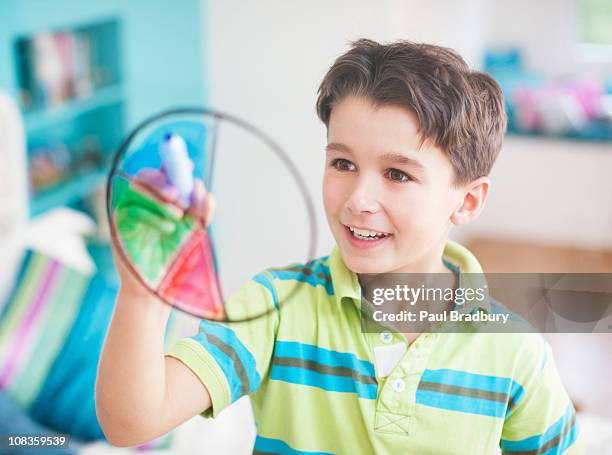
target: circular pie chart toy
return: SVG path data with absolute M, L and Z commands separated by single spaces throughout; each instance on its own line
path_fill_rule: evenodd
M 230 275 L 235 264 L 248 263 L 248 254 L 262 256 L 255 251 L 260 242 L 250 240 L 240 251 L 244 257 L 236 263 L 235 254 L 219 255 L 216 248 L 218 233 L 233 232 L 220 224 L 210 225 L 212 198 L 208 195 L 214 193 L 217 207 L 223 208 L 224 198 L 218 198 L 213 182 L 236 179 L 230 187 L 233 193 L 241 193 L 245 211 L 257 209 L 253 201 L 264 199 L 270 213 L 286 218 L 286 207 L 270 208 L 280 197 L 257 198 L 259 187 L 267 185 L 275 193 L 291 191 L 298 198 L 290 205 L 300 212 L 299 216 L 306 220 L 303 241 L 299 242 L 305 262 L 313 258 L 316 247 L 316 224 L 313 204 L 304 181 L 294 164 L 283 150 L 268 136 L 250 124 L 234 116 L 202 108 L 181 108 L 163 112 L 149 118 L 136 127 L 121 144 L 114 157 L 106 188 L 107 215 L 117 259 L 153 294 L 168 304 L 196 317 L 215 321 L 236 322 L 254 319 L 277 309 L 281 304 L 290 300 L 291 291 L 275 307 L 253 305 L 246 301 L 243 308 L 226 309 L 226 297 L 220 278 L 220 268 Z M 272 162 L 285 174 L 286 183 L 282 188 L 274 189 L 274 179 L 267 178 L 241 179 L 235 176 L 246 170 L 236 164 L 246 160 L 238 157 L 237 148 L 246 158 L 255 159 L 262 169 Z M 262 216 L 257 222 L 262 234 L 257 240 L 281 221 Z M 241 208 L 234 201 L 231 213 L 236 215 L 225 218 L 226 226 L 232 223 L 254 225 L 240 220 Z M 232 146 L 232 141 L 220 141 L 222 133 L 231 135 L 229 139 L 240 137 L 239 146 Z M 231 163 L 216 170 L 216 162 Z M 219 267 L 226 260 L 228 268 Z M 256 156 L 247 156 L 251 149 Z

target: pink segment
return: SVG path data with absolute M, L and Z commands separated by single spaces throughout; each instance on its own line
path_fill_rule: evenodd
M 206 231 L 196 231 L 184 245 L 159 287 L 160 296 L 175 306 L 199 317 L 210 319 L 223 319 L 225 315 L 221 294 L 215 270 L 211 241 Z

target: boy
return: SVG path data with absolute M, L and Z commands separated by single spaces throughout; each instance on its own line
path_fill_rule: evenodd
M 97 391 L 97 408 L 100 422 L 111 444 L 130 446 L 155 438 L 197 414 L 213 417 L 242 395 L 250 394 L 257 426 L 256 453 L 332 453 L 487 454 L 496 452 L 529 454 L 580 453 L 574 409 L 560 381 L 546 344 L 539 335 L 446 333 L 403 334 L 398 331 L 362 333 L 360 320 L 361 274 L 403 272 L 455 274 L 482 272 L 476 259 L 464 248 L 447 240 L 451 226 L 467 224 L 478 216 L 487 199 L 490 183 L 487 176 L 500 150 L 506 124 L 503 96 L 497 84 L 487 75 L 472 71 L 455 51 L 431 45 L 401 42 L 385 45 L 361 39 L 330 68 L 319 89 L 316 112 L 327 127 L 326 167 L 323 186 L 325 212 L 337 245 L 329 256 L 312 261 L 290 279 L 275 268 L 259 275 L 233 295 L 227 305 L 274 305 L 292 290 L 292 302 L 265 317 L 242 324 L 217 324 L 202 320 L 198 335 L 178 342 L 164 357 L 163 336 L 170 307 L 150 297 L 122 268 L 122 288 L 100 363 Z M 490 311 L 485 301 L 478 310 Z

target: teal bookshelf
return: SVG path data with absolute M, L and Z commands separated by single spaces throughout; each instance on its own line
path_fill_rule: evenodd
M 24 119 L 28 134 L 34 134 L 40 131 L 71 120 L 80 116 L 97 108 L 103 108 L 116 105 L 122 103 L 124 100 L 123 90 L 120 84 L 99 89 L 86 99 L 77 99 L 69 101 L 59 107 L 24 113 Z
M 103 185 L 113 154 L 128 131 L 145 118 L 162 110 L 178 106 L 205 104 L 206 82 L 204 78 L 203 3 L 198 0 L 183 0 L 179 2 L 133 0 L 126 2 L 115 0 L 84 2 L 76 0 L 60 0 L 50 3 L 43 0 L 1 0 L 0 5 L 0 61 L 11 63 L 0 65 L 0 87 L 15 99 L 20 107 L 25 125 L 30 183 L 30 215 L 36 216 L 54 207 L 62 205 L 81 207 L 80 202 Z
M 82 175 L 77 178 L 70 179 L 41 192 L 34 200 L 30 210 L 32 216 L 38 215 L 54 207 L 61 205 L 71 205 L 83 198 L 91 194 L 92 189 L 98 187 L 105 182 L 107 174 L 106 169 L 91 171 Z

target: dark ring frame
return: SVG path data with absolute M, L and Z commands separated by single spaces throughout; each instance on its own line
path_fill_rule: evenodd
M 226 121 L 244 129 L 249 132 L 269 147 L 285 166 L 290 173 L 300 190 L 308 214 L 309 224 L 309 242 L 307 263 L 314 258 L 317 245 L 317 226 L 314 205 L 306 184 L 296 166 L 285 151 L 269 136 L 252 124 L 233 115 L 202 107 L 183 107 L 163 111 L 147 118 L 135 127 L 131 132 L 122 142 L 115 153 L 106 185 L 106 211 L 111 233 L 111 241 L 116 245 L 116 250 L 132 274 L 140 281 L 143 286 L 165 303 L 182 312 L 203 319 L 201 316 L 193 314 L 172 304 L 163 298 L 156 290 L 151 288 L 140 276 L 127 256 L 118 239 L 118 235 L 112 217 L 112 210 L 111 203 L 113 178 L 118 175 L 117 168 L 121 159 L 135 136 L 142 130 L 157 121 L 175 115 L 189 115 L 209 117 L 213 119 L 209 165 L 207 168 L 206 187 L 212 189 L 212 178 L 216 153 L 218 128 L 219 122 Z M 272 308 L 265 312 L 245 319 L 212 319 L 216 322 L 247 322 L 258 318 L 277 310 Z M 284 299 L 288 301 L 298 285 Z M 224 293 L 219 282 L 219 289 Z

